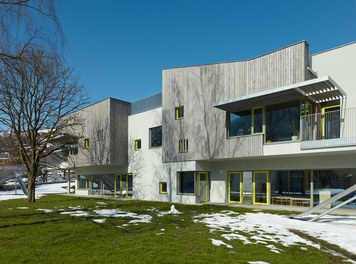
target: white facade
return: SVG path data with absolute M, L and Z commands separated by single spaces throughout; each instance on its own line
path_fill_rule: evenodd
M 272 142 L 266 140 L 266 121 L 264 121 L 262 132 L 225 139 L 235 143 L 236 153 L 244 153 L 240 148 L 251 148 L 250 154 L 237 157 L 229 156 L 229 148 L 220 159 L 209 158 L 198 160 L 191 160 L 171 162 L 163 162 L 162 146 L 151 147 L 151 129 L 161 127 L 165 129 L 161 105 L 154 107 L 143 107 L 141 111 L 135 111 L 127 116 L 128 132 L 128 160 L 127 165 L 110 164 L 103 166 L 94 165 L 76 168 L 77 174 L 85 176 L 89 183 L 97 176 L 103 175 L 103 183 L 105 177 L 117 175 L 130 175 L 132 179 L 132 197 L 136 199 L 184 203 L 198 203 L 202 202 L 225 203 L 231 202 L 242 203 L 245 196 L 250 197 L 259 194 L 263 202 L 251 198 L 255 204 L 269 204 L 281 197 L 287 198 L 291 201 L 299 201 L 301 205 L 307 201 L 311 207 L 314 203 L 313 186 L 319 189 L 337 189 L 329 184 L 343 188 L 356 183 L 356 115 L 351 116 L 351 120 L 346 121 L 341 117 L 340 134 L 339 138 L 304 140 L 300 135 L 298 141 L 289 137 L 286 141 Z M 303 84 L 306 91 L 313 79 L 321 78 L 319 83 L 313 85 L 313 90 L 317 91 L 317 85 L 325 83 L 321 80 L 325 76 L 330 76 L 341 88 L 346 96 L 339 101 L 335 99 L 335 104 L 339 104 L 342 109 L 356 108 L 356 42 L 332 50 L 313 55 L 311 68 L 317 75 Z M 321 104 L 304 95 L 302 99 L 299 93 L 297 97 L 288 100 L 299 100 L 299 108 L 308 99 L 320 116 L 323 108 L 329 107 L 333 102 Z M 190 177 L 194 174 L 194 187 L 190 178 L 189 189 L 185 194 L 182 187 L 183 173 L 190 173 Z M 189 141 L 189 149 L 186 153 L 175 153 L 178 160 L 197 150 L 195 145 L 202 142 Z M 81 184 L 82 188 L 77 189 L 77 193 L 82 194 L 92 193 L 89 186 L 87 191 Z M 344 130 L 349 129 L 347 141 L 341 141 Z M 176 148 L 178 144 L 178 138 L 171 138 L 170 144 Z M 115 194 L 122 184 L 115 178 Z M 256 178 L 258 174 L 262 174 L 265 179 L 258 183 Z M 194 107 L 195 98 L 192 98 L 190 108 Z M 236 183 L 232 181 L 232 176 L 239 177 Z M 209 133 L 209 128 L 207 124 L 203 133 Z M 293 93 L 299 89 L 291 84 Z M 203 107 L 213 107 L 213 101 Z M 254 152 L 254 146 L 261 146 L 258 151 Z M 286 88 L 282 87 L 279 92 L 287 92 Z M 263 96 L 269 96 L 268 92 L 259 93 Z M 259 95 L 251 94 L 252 100 Z M 236 193 L 243 193 L 238 199 Z M 196 121 L 191 117 L 190 124 Z M 264 116 L 266 107 L 261 111 Z M 189 81 L 189 75 L 183 77 Z M 319 123 L 325 126 L 325 120 Z M 304 121 L 300 121 L 300 130 L 302 125 Z M 249 138 L 254 140 L 242 142 Z M 331 83 L 327 77 L 325 82 Z M 171 112 L 170 119 L 175 114 Z M 311 141 L 308 146 L 305 141 Z M 251 105 L 251 109 L 258 106 Z M 175 120 L 177 125 L 180 120 Z M 208 125 L 210 120 L 205 120 Z

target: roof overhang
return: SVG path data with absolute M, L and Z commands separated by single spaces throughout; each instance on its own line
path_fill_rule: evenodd
M 239 97 L 226 101 L 216 102 L 212 105 L 215 107 L 230 112 L 235 112 L 247 110 L 255 107 L 273 105 L 294 100 L 302 99 L 306 99 L 306 98 L 315 103 L 320 103 L 345 98 L 346 94 L 337 84 L 332 78 L 328 76 L 317 78 L 285 86 L 272 89 L 257 93 Z

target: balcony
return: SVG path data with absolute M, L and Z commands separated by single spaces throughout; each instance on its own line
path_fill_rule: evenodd
M 320 113 L 302 116 L 300 121 L 301 131 L 301 142 L 300 146 L 301 150 L 341 147 L 356 146 L 356 108 L 352 108 L 348 109 L 331 111 L 327 111 Z

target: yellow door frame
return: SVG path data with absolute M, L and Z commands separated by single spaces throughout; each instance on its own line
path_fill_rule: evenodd
M 126 176 L 126 198 L 132 198 L 132 194 L 130 195 L 129 196 L 128 189 L 129 177 L 132 177 L 132 182 L 131 180 L 132 184 L 132 190 L 133 188 L 133 174 L 131 173 L 127 173 Z
M 322 125 L 322 139 L 325 139 L 325 110 L 333 108 L 337 108 L 337 106 L 340 110 L 340 104 L 336 104 L 338 105 L 333 105 L 325 107 L 324 106 L 321 110 L 322 116 L 321 114 L 322 119 L 321 117 Z
M 206 181 L 206 196 L 204 200 L 200 200 L 198 201 L 202 203 L 204 202 L 208 202 L 209 200 L 209 173 L 207 172 L 201 171 L 203 172 L 199 172 L 197 173 L 198 187 L 198 197 L 200 197 L 200 176 L 203 174 L 205 174 L 206 178 L 205 177 Z
M 243 201 L 243 189 L 242 191 L 243 185 L 243 176 L 242 171 L 230 171 L 232 172 L 228 172 L 228 203 L 234 203 L 241 204 Z M 231 180 L 230 182 L 231 176 L 231 174 L 239 174 L 239 183 L 240 197 L 239 201 L 232 201 L 230 197 L 231 185 Z
M 269 171 L 253 171 L 252 188 L 252 198 L 253 204 L 268 205 L 270 204 L 270 182 Z M 266 175 L 266 203 L 262 203 L 256 202 L 255 198 L 256 192 L 256 174 L 258 174 L 259 173 L 265 173 Z

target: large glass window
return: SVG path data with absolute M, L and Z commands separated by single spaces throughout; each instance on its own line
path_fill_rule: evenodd
M 192 194 L 194 193 L 195 173 L 193 172 L 178 172 L 179 189 L 179 193 L 183 193 Z
M 300 118 L 300 112 L 299 101 L 295 101 L 282 104 L 278 105 L 270 106 L 266 108 L 266 142 L 272 142 L 285 141 L 292 140 L 292 137 L 298 137 L 300 128 L 299 122 Z
M 162 146 L 162 126 L 157 127 L 151 128 L 150 129 L 150 146 L 151 148 L 155 147 L 159 147 Z
M 80 175 L 79 175 L 77 179 L 78 183 L 77 183 L 78 185 L 78 189 L 87 189 L 88 185 L 87 187 L 87 180 L 86 176 Z
M 237 136 L 250 135 L 251 133 L 251 125 L 252 127 L 251 120 L 251 111 L 249 110 L 245 111 L 236 113 L 230 113 L 229 116 L 229 136 L 232 137 Z

